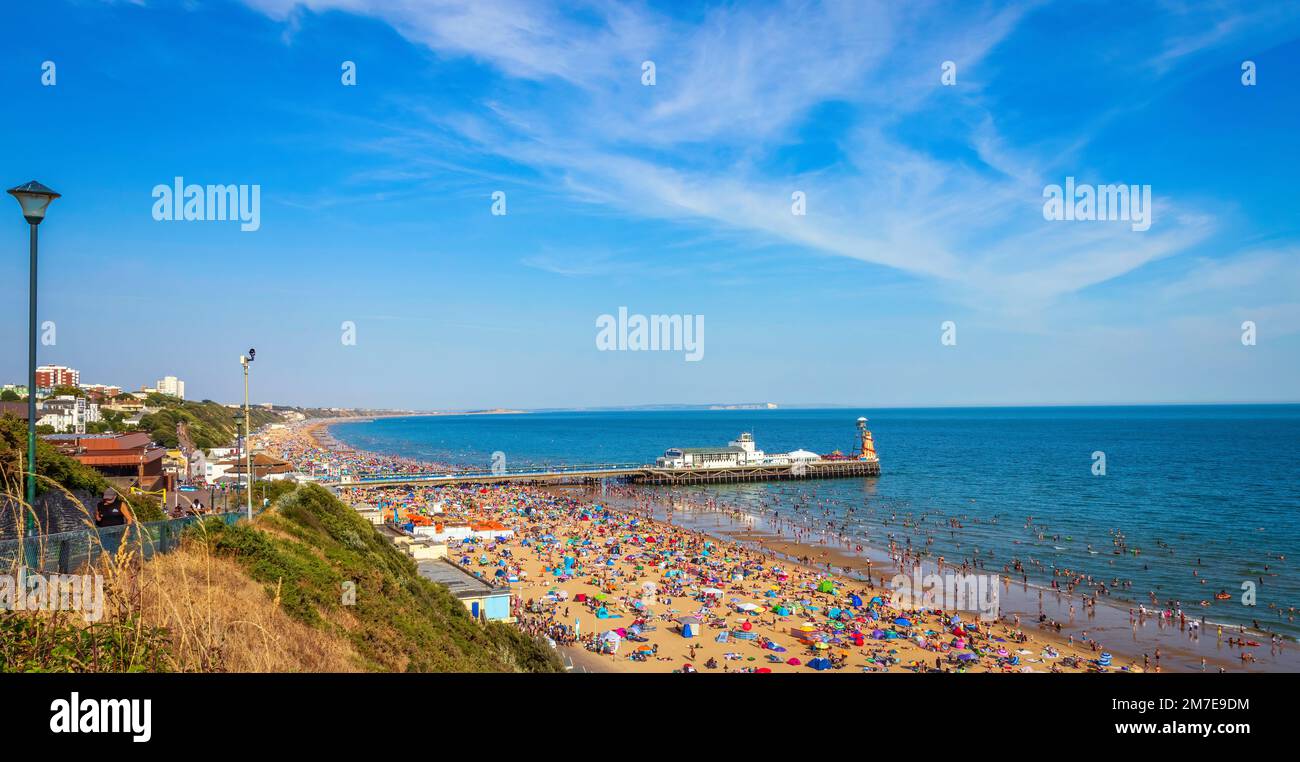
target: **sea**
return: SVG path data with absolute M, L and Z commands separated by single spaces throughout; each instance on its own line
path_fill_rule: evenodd
M 1053 570 L 1068 570 L 1111 583 L 1107 600 L 1116 610 L 1171 601 L 1208 624 L 1253 625 L 1294 638 L 1300 634 L 1293 608 L 1300 604 L 1300 405 L 875 408 L 557 412 L 423 416 L 340 423 L 330 427 L 337 440 L 358 449 L 488 470 L 495 460 L 511 469 L 528 466 L 651 463 L 669 447 L 724 445 L 743 431 L 752 433 L 758 447 L 772 454 L 803 448 L 820 453 L 857 451 L 857 417 L 866 416 L 883 466 L 880 477 L 699 486 L 674 491 L 769 519 L 775 514 L 808 527 L 845 535 L 878 550 L 892 542 L 953 563 L 968 561 L 990 573 L 1019 562 L 1015 576 L 1041 590 L 1053 581 Z M 1226 601 L 1213 600 L 1220 591 L 1232 596 Z

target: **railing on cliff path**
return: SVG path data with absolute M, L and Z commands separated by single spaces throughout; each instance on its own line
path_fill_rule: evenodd
M 151 522 L 129 524 L 121 526 L 79 530 L 26 537 L 22 539 L 0 539 L 0 570 L 14 568 L 25 563 L 29 568 L 45 573 L 74 573 L 103 551 L 114 553 L 124 542 L 131 543 L 145 560 L 157 553 L 166 553 L 178 547 L 184 530 L 193 524 L 213 517 L 230 526 L 247 514 L 241 511 L 201 516 L 195 516 Z

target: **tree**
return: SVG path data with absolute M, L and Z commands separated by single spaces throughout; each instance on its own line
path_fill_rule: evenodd
M 8 402 L 21 401 L 25 399 L 25 397 L 21 396 L 13 389 L 6 389 L 0 392 L 0 402 Z

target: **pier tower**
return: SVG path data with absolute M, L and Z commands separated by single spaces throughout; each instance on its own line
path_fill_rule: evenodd
M 871 433 L 867 427 L 868 418 L 860 416 L 857 420 L 858 428 L 860 432 L 860 448 L 859 459 L 865 461 L 876 462 L 879 460 L 874 445 L 874 441 Z

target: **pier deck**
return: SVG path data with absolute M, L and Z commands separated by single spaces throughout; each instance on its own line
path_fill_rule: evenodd
M 833 460 L 794 465 L 751 465 L 704 468 L 663 468 L 645 465 L 566 466 L 557 468 L 496 472 L 484 471 L 431 474 L 397 474 L 372 476 L 324 482 L 330 486 L 347 487 L 371 487 L 415 485 L 510 483 L 543 483 L 568 481 L 593 482 L 608 479 L 623 479 L 640 484 L 673 485 L 835 478 L 876 477 L 880 475 L 880 461 L 846 460 Z

